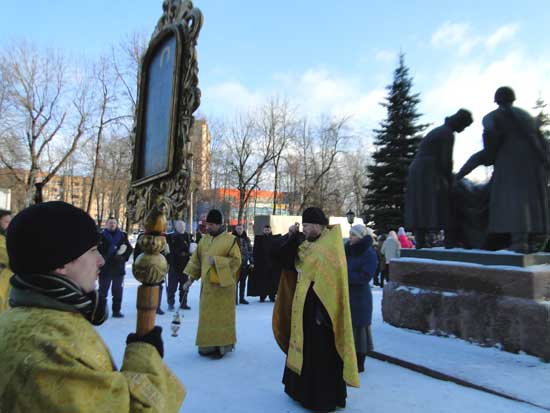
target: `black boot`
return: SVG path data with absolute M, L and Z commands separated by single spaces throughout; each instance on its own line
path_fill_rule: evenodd
M 358 368 L 358 372 L 364 372 L 364 364 L 366 356 L 365 354 L 361 353 L 356 353 L 357 357 Z
M 185 310 L 189 310 L 192 309 L 188 306 L 187 302 L 188 296 L 188 291 L 184 291 L 182 295 L 179 297 L 181 298 L 180 303 L 180 308 Z
M 156 312 L 156 314 L 160 315 L 164 315 L 165 313 L 161 308 L 162 296 L 163 288 L 163 284 L 162 284 L 160 285 L 159 286 L 159 299 L 158 306 Z

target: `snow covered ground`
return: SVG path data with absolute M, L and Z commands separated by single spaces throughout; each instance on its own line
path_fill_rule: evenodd
M 157 324 L 164 328 L 165 361 L 185 385 L 188 393 L 181 411 L 188 413 L 238 412 L 293 413 L 305 411 L 285 394 L 281 382 L 285 357 L 274 341 L 271 329 L 272 302 L 259 303 L 257 298 L 250 298 L 251 305 L 239 305 L 237 309 L 237 350 L 219 361 L 200 357 L 194 345 L 198 316 L 199 285 L 194 284 L 190 291 L 189 302 L 192 310 L 183 312 L 184 316 L 178 338 L 170 337 L 171 312 L 157 318 Z M 482 348 L 454 338 L 435 337 L 392 327 L 382 322 L 380 313 L 381 289 L 374 288 L 374 307 L 373 332 L 376 350 L 417 363 L 424 364 L 433 369 L 509 393 L 550 408 L 550 366 L 533 357 L 506 353 L 492 348 Z M 347 412 L 408 412 L 495 412 L 526 413 L 547 411 L 538 408 L 428 377 L 390 364 L 367 358 L 366 372 L 361 374 L 361 389 L 348 388 Z M 124 319 L 109 319 L 98 329 L 110 348 L 117 363 L 121 364 L 127 334 L 135 329 L 136 315 L 135 302 L 138 283 L 133 279 L 128 265 L 125 284 L 123 306 Z M 166 309 L 165 294 L 162 307 Z

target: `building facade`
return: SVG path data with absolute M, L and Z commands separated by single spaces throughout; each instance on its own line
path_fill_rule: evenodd
M 119 220 L 121 226 L 125 226 L 126 216 L 126 196 L 128 183 L 120 180 L 111 180 L 106 182 L 97 178 L 89 211 L 90 215 L 99 223 L 105 222 L 109 216 L 113 216 Z M 55 175 L 42 189 L 43 201 L 49 201 L 60 200 L 74 205 L 82 209 L 87 210 L 91 181 L 90 177 L 67 175 Z M 11 191 L 10 208 L 15 214 L 25 207 L 25 193 L 24 186 L 20 180 L 25 181 L 28 172 L 21 169 L 14 172 L 6 168 L 0 168 L 0 188 Z M 47 174 L 39 174 L 39 180 Z M 19 179 L 14 176 L 16 173 Z

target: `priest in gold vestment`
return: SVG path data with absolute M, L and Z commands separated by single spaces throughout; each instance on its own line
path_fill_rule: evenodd
M 295 227 L 291 227 L 288 234 L 282 237 L 277 253 L 283 269 L 273 315 L 273 329 L 277 343 L 287 355 L 283 379 L 286 393 L 306 408 L 315 411 L 332 411 L 339 407 L 345 407 L 347 394 L 346 385 L 359 387 L 358 369 L 352 328 L 347 275 L 347 266 L 340 226 L 330 226 L 322 210 L 312 207 L 305 210 L 302 217 L 303 235 L 298 232 Z
M 201 286 L 198 330 L 196 340 L 200 355 L 221 358 L 227 353 L 233 350 L 236 340 L 235 307 L 236 280 L 241 262 L 239 246 L 234 236 L 224 231 L 221 212 L 214 209 L 209 212 L 206 221 L 207 235 L 203 236 L 184 270 L 189 277 L 183 288 L 187 291 L 194 281 L 201 279 Z
M 0 209 L 0 313 L 8 309 L 9 309 L 8 298 L 9 300 L 9 279 L 12 274 L 9 265 L 9 261 L 6 246 L 6 234 L 7 228 L 11 219 L 11 211 Z

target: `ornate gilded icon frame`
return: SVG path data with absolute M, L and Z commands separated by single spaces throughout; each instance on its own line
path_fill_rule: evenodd
M 172 25 L 161 32 L 152 40 L 143 59 L 139 94 L 140 98 L 137 105 L 134 162 L 132 170 L 132 186 L 138 186 L 168 176 L 172 173 L 174 165 L 174 155 L 177 137 L 178 115 L 177 109 L 179 102 L 180 69 L 182 62 L 182 55 L 181 51 L 183 36 L 178 25 Z M 143 171 L 146 153 L 144 146 L 147 137 L 146 119 L 147 111 L 155 109 L 148 107 L 149 93 L 153 79 L 151 79 L 153 72 L 151 68 L 155 57 L 160 53 L 162 63 L 164 52 L 159 51 L 171 37 L 175 38 L 174 64 L 171 68 L 172 86 L 169 109 L 170 113 L 165 159 L 166 166 L 154 174 L 147 174 Z
M 142 61 L 138 85 L 138 101 L 136 107 L 134 134 L 134 159 L 132 167 L 132 182 L 127 197 L 128 215 L 131 222 L 141 222 L 151 208 L 161 206 L 169 218 L 181 218 L 186 210 L 191 177 L 190 131 L 194 121 L 193 114 L 200 105 L 200 90 L 198 86 L 198 68 L 196 46 L 203 19 L 202 14 L 189 0 L 164 0 L 163 5 L 163 14 L 159 20 Z M 144 159 L 143 145 L 144 141 L 144 117 L 147 112 L 147 78 L 151 61 L 162 44 L 169 36 L 176 36 L 176 42 L 171 103 L 167 166 L 164 170 L 147 176 L 142 174 L 140 169 Z

